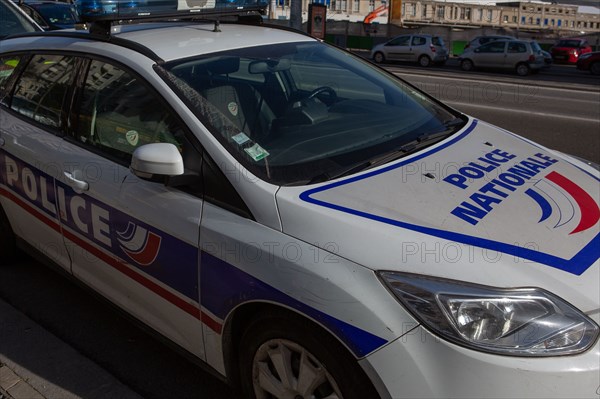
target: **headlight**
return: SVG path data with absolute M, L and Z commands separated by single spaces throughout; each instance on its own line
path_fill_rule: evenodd
M 503 289 L 415 275 L 392 272 L 378 272 L 379 276 L 397 298 L 423 325 L 434 333 L 459 345 L 482 351 L 517 356 L 554 356 L 580 353 L 591 347 L 598 337 L 599 329 L 595 323 L 582 313 L 561 299 L 541 289 L 533 288 Z

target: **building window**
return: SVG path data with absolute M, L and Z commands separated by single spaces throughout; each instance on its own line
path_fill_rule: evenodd
M 493 17 L 493 13 L 491 9 L 488 9 L 487 12 L 487 19 L 490 23 L 491 22 Z
M 456 19 L 454 20 L 458 19 L 458 7 L 454 7 L 453 10 L 453 19 Z
M 517 22 L 517 16 L 513 16 L 512 18 L 512 22 L 515 23 Z M 524 21 L 524 16 L 523 18 L 523 23 Z
M 536 25 L 540 25 L 541 21 L 541 19 L 540 18 L 536 18 Z
M 471 18 L 471 8 L 465 8 L 465 19 L 470 20 Z
M 477 19 L 478 21 L 482 21 L 483 17 L 483 10 L 481 9 L 477 9 Z
M 422 16 L 423 18 L 427 18 L 427 11 L 428 7 L 427 4 L 423 4 L 422 9 Z
M 526 18 L 527 17 L 523 16 L 521 18 L 521 24 L 525 24 L 526 22 Z
M 548 20 L 546 17 L 544 20 L 544 26 L 547 26 L 548 24 Z
M 353 12 L 359 12 L 359 10 L 360 0 L 354 0 L 353 5 Z
M 503 21 L 504 23 L 508 23 L 508 16 L 506 15 L 503 16 Z
M 528 24 L 533 25 L 533 17 L 529 17 L 528 22 Z
M 369 12 L 373 11 L 375 8 L 375 0 L 369 0 L 369 4 L 368 9 Z
M 407 4 L 408 10 L 408 15 L 413 17 L 416 16 L 416 4 L 414 3 L 409 3 Z
M 437 11 L 437 17 L 440 19 L 444 19 L 445 17 L 445 6 L 438 6 Z

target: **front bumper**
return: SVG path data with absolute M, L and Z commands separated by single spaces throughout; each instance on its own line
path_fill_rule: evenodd
M 380 392 L 387 392 L 391 398 L 446 398 L 450 397 L 471 398 L 499 397 L 506 398 L 600 398 L 600 341 L 596 342 L 595 346 L 583 354 L 571 356 L 540 358 L 531 358 L 504 356 L 483 353 L 458 346 L 438 338 L 422 327 L 418 327 L 409 333 L 362 360 L 364 370 L 371 370 L 378 375 L 371 379 L 379 386 Z

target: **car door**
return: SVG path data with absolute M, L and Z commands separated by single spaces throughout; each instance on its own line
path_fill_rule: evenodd
M 64 197 L 70 217 L 64 223 L 64 238 L 73 262 L 72 270 L 75 276 L 171 340 L 200 358 L 204 357 L 198 286 L 198 251 L 200 224 L 203 203 L 199 186 L 192 177 L 186 185 L 175 187 L 164 180 L 138 178 L 129 169 L 133 152 L 145 144 L 161 142 L 174 144 L 184 157 L 187 166 L 199 173 L 202 155 L 189 133 L 165 100 L 137 73 L 119 64 L 103 60 L 86 60 L 86 72 L 81 74 L 74 110 L 71 116 L 72 128 L 64 146 L 69 150 L 69 161 L 61 164 L 67 181 L 57 183 L 57 192 Z
M 529 53 L 527 44 L 519 41 L 512 42 L 508 42 L 506 56 L 504 62 L 504 68 L 511 69 L 521 62 L 527 62 L 529 57 Z
M 22 238 L 32 247 L 68 271 L 71 265 L 61 235 L 64 204 L 55 191 L 56 180 L 60 178 L 60 165 L 70 154 L 63 144 L 62 134 L 65 128 L 65 109 L 74 79 L 78 60 L 71 56 L 36 54 L 31 56 L 23 54 L 6 56 L 0 59 L 0 92 L 2 99 L 0 114 L 0 201 L 16 234 Z
M 407 61 L 416 62 L 421 54 L 424 54 L 428 49 L 426 45 L 427 41 L 426 37 L 420 36 L 412 36 Z
M 501 41 L 494 41 L 481 46 L 475 50 L 475 57 L 474 61 L 476 66 L 481 67 L 495 68 L 504 67 L 505 50 L 507 42 Z
M 409 59 L 410 47 L 410 41 L 411 37 L 409 34 L 404 36 L 400 36 L 393 39 L 386 43 L 384 47 L 386 58 L 390 60 L 405 61 Z

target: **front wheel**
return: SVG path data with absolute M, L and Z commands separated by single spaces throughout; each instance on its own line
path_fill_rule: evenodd
M 382 52 L 378 52 L 374 54 L 373 58 L 376 63 L 383 63 L 385 61 L 385 57 Z
M 281 311 L 263 314 L 253 321 L 242 336 L 239 348 L 241 387 L 244 398 L 268 399 L 277 398 L 334 398 L 355 399 L 378 398 L 379 396 L 353 357 L 336 340 L 316 326 L 296 315 Z
M 461 69 L 464 71 L 471 71 L 474 69 L 474 65 L 472 61 L 468 59 L 466 59 L 461 61 Z
M 591 74 L 596 75 L 600 75 L 600 62 L 595 62 L 590 65 L 590 70 Z

